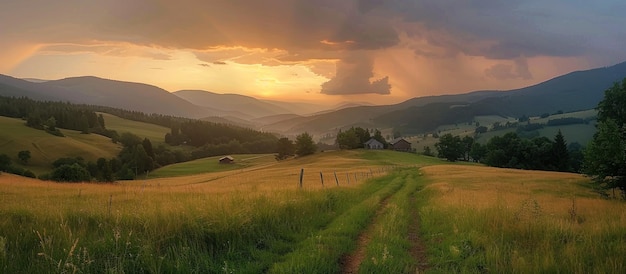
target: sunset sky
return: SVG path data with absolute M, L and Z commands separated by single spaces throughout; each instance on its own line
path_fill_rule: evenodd
M 147 83 L 172 91 L 184 89 L 199 89 L 222 93 L 237 93 L 268 99 L 333 103 L 348 101 L 382 104 L 396 103 L 413 97 L 466 92 L 485 89 L 510 89 L 531 85 L 571 71 L 607 66 L 626 61 L 626 0 L 581 1 L 577 0 L 476 1 L 450 0 L 262 0 L 59 0 L 0 0 L 0 73 L 21 78 L 58 79 L 67 77 L 90 75 L 111 79 Z

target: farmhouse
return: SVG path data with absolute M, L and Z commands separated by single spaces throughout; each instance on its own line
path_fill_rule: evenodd
M 380 142 L 377 140 L 373 138 L 371 138 L 371 139 L 364 143 L 364 148 L 367 149 L 383 149 L 384 147 L 384 145 Z
M 219 159 L 219 163 L 222 164 L 230 164 L 234 162 L 234 158 L 230 156 L 224 156 Z
M 399 151 L 408 152 L 412 151 L 411 143 L 402 138 L 396 138 L 390 142 L 390 148 L 396 151 Z

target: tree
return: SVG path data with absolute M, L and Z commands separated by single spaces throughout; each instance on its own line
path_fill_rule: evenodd
M 463 158 L 465 161 L 469 161 L 470 155 L 471 150 L 474 143 L 474 138 L 473 138 L 469 136 L 465 136 L 462 140 L 463 150 Z
M 51 116 L 46 122 L 47 129 L 50 131 L 56 131 L 56 126 L 57 122 L 55 118 Z
M 136 135 L 128 132 L 123 132 L 119 139 L 120 143 L 125 147 L 133 147 L 142 143 L 142 141 L 139 136 Z
M 452 162 L 456 161 L 463 156 L 465 150 L 464 147 L 463 142 L 459 136 L 454 136 L 449 133 L 440 137 L 439 141 L 435 145 L 438 151 L 438 157 L 447 159 L 447 160 Z
M 355 149 L 361 147 L 362 147 L 359 136 L 357 134 L 353 129 L 351 129 L 344 132 L 340 131 L 337 135 L 337 137 L 336 141 L 340 149 Z
M 70 164 L 72 165 L 65 164 L 58 167 L 54 169 L 50 178 L 55 181 L 72 182 L 81 182 L 90 180 L 90 175 L 86 168 L 82 166 L 77 163 Z
M 296 141 L 295 143 L 296 149 L 295 153 L 299 156 L 304 156 L 314 154 L 317 149 L 317 148 L 311 136 L 306 132 L 301 134 L 296 137 Z
M 31 158 L 31 154 L 29 150 L 25 150 L 23 151 L 19 151 L 17 156 L 23 164 L 27 164 L 30 158 Z
M 599 185 L 607 189 L 618 188 L 622 191 L 622 195 L 626 200 L 626 78 L 620 83 L 616 83 L 610 88 L 606 90 L 604 98 L 598 105 L 598 118 L 597 131 L 585 152 L 584 173 L 591 177 Z
M 143 142 L 142 140 L 142 145 L 144 149 L 148 156 L 149 156 L 154 159 L 156 158 L 155 155 L 151 141 L 148 138 L 144 138 Z
M 294 154 L 295 150 L 294 142 L 285 137 L 278 139 L 277 146 L 277 152 L 276 159 L 278 160 L 282 160 Z
M 483 160 L 487 154 L 487 148 L 486 146 L 476 142 L 476 143 L 473 144 L 470 153 L 470 157 L 476 162 L 481 162 L 482 158 Z
M 0 154 L 0 171 L 9 171 L 9 170 L 11 167 L 11 159 L 8 155 L 4 154 Z
M 567 144 L 561 131 L 559 130 L 552 144 L 551 153 L 552 163 L 554 167 L 557 171 L 569 171 L 569 154 Z

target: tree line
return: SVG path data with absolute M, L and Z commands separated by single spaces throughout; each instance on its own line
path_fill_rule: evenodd
M 576 142 L 568 146 L 562 133 L 559 131 L 556 135 L 553 140 L 543 137 L 536 137 L 531 139 L 523 138 L 512 132 L 501 136 L 492 137 L 485 145 L 475 142 L 473 137 L 468 136 L 462 137 L 449 134 L 442 135 L 435 145 L 438 153 L 438 157 L 453 161 L 460 160 L 481 162 L 487 165 L 497 167 L 538 170 L 545 170 L 571 172 L 580 172 L 580 168 L 582 163 L 582 149 Z

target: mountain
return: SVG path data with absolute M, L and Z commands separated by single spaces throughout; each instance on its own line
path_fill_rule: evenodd
M 308 115 L 329 108 L 324 106 L 310 103 L 296 102 L 287 102 L 271 100 L 263 100 L 248 96 L 236 94 L 222 94 L 201 90 L 183 90 L 172 93 L 194 104 L 201 106 L 219 110 L 225 115 L 233 116 L 241 119 L 252 120 L 259 118 L 277 115 L 285 114 Z
M 385 128 L 399 128 L 406 133 L 418 133 L 434 130 L 437 126 L 471 121 L 475 116 L 492 115 L 497 115 L 505 117 L 538 116 L 544 113 L 553 113 L 559 111 L 568 112 L 595 108 L 604 95 L 604 91 L 617 82 L 626 77 L 626 61 L 613 66 L 569 73 L 535 85 L 523 88 L 506 91 L 477 91 L 463 94 L 421 97 L 410 99 L 399 104 L 384 106 L 363 106 L 347 108 L 332 112 L 280 121 L 264 127 L 268 130 L 273 130 L 281 132 L 302 132 L 306 131 L 312 134 L 323 134 L 334 133 L 339 129 L 355 126 Z
M 197 106 L 170 93 L 160 88 L 145 84 L 111 80 L 88 76 L 84 77 L 75 77 L 35 83 L 7 76 L 0 75 L 0 95 L 7 96 L 25 96 L 36 100 L 67 101 L 74 103 L 100 105 L 142 112 L 196 118 L 217 115 L 218 111 Z
M 341 109 L 321 113 L 322 106 L 306 103 L 291 103 L 257 99 L 252 97 L 233 94 L 220 94 L 196 90 L 182 90 L 173 94 L 154 86 L 143 84 L 108 80 L 95 77 L 78 77 L 42 82 L 31 82 L 7 76 L 0 75 L 0 96 L 25 96 L 38 100 L 52 100 L 108 106 L 138 111 L 196 118 L 209 117 L 220 117 L 206 119 L 242 125 L 258 124 L 263 130 L 289 134 L 307 132 L 316 135 L 334 133 L 339 129 L 357 126 L 372 128 L 399 128 L 406 133 L 415 133 L 431 131 L 441 124 L 451 124 L 471 121 L 475 116 L 496 115 L 507 117 L 533 116 L 560 111 L 567 112 L 594 108 L 603 97 L 604 91 L 614 83 L 626 77 L 626 62 L 613 66 L 569 73 L 532 86 L 506 91 L 476 91 L 463 94 L 421 97 L 413 98 L 398 104 L 382 106 L 354 106 L 343 104 L 336 106 Z

